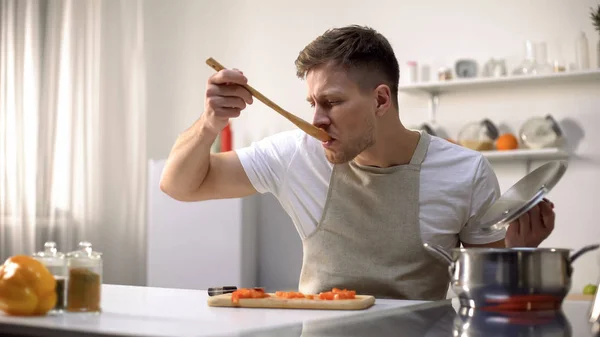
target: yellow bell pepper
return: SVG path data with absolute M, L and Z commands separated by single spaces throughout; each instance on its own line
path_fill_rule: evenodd
M 56 281 L 53 276 L 45 266 L 40 262 L 32 257 L 21 255 L 9 257 L 0 268 L 0 310 L 10 315 L 27 316 L 40 315 L 44 315 L 54 307 L 57 300 L 57 296 L 55 291 Z

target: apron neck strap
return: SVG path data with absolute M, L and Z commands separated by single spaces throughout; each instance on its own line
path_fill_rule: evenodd
M 411 165 L 421 165 L 421 164 L 425 158 L 429 146 L 430 140 L 430 136 L 427 132 L 421 131 L 419 131 L 420 135 L 419 141 L 410 162 Z

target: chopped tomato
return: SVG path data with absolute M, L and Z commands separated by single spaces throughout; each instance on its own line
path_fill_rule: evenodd
M 319 295 L 319 299 L 324 300 L 332 300 L 334 299 L 334 295 L 333 292 L 321 292 Z
M 348 290 L 346 289 L 342 290 L 337 288 L 333 288 L 332 291 L 326 292 L 321 292 L 319 295 L 319 299 L 324 300 L 334 300 L 351 299 L 355 299 L 356 295 L 356 292 L 352 290 Z
M 278 291 L 275 293 L 276 297 L 283 298 L 291 299 L 300 298 L 306 298 L 306 297 L 303 293 L 299 292 L 292 292 L 294 291 L 286 292 L 282 291 Z
M 263 298 L 270 297 L 270 295 L 265 293 L 263 289 L 242 288 L 237 290 L 232 293 L 232 302 L 236 304 L 238 304 L 240 299 L 247 298 Z
M 291 291 L 275 291 L 275 298 L 290 299 L 306 299 L 313 300 L 317 299 L 324 300 L 331 300 L 356 299 L 356 291 L 344 289 L 333 288 L 331 291 L 326 292 L 322 292 L 319 294 L 305 294 L 301 292 Z M 260 293 L 258 294 L 254 294 L 247 289 L 241 289 L 236 291 L 232 297 L 235 304 L 241 298 L 258 298 L 263 297 Z M 266 294 L 264 297 L 268 297 L 270 295 Z

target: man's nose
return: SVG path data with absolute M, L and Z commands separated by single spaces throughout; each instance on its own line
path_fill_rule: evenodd
M 324 128 L 328 126 L 330 124 L 330 120 L 328 115 L 327 115 L 325 111 L 317 106 L 314 111 L 313 124 L 314 125 L 320 128 Z

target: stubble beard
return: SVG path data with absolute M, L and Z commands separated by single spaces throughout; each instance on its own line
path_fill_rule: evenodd
M 343 148 L 336 152 L 329 150 L 325 149 L 325 154 L 328 161 L 333 164 L 341 164 L 346 163 L 352 160 L 362 152 L 375 144 L 374 129 L 372 122 L 366 121 L 367 127 L 362 135 L 358 140 L 354 141 L 350 141 L 346 148 Z

